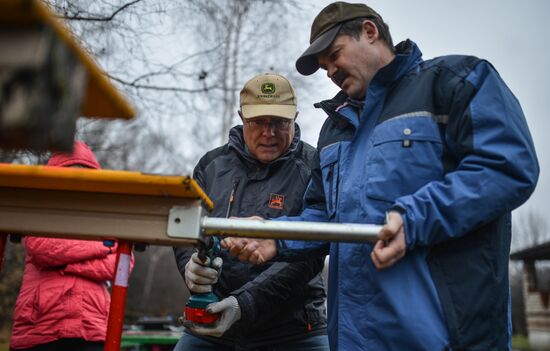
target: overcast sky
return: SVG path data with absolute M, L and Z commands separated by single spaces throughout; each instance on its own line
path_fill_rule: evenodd
M 523 1 L 501 0 L 465 0 L 461 1 L 437 0 L 372 0 L 365 3 L 374 8 L 389 24 L 394 43 L 410 38 L 418 44 L 425 59 L 447 54 L 463 54 L 474 55 L 488 60 L 492 63 L 519 100 L 522 106 L 534 140 L 541 168 L 541 172 L 536 191 L 531 198 L 518 212 L 521 213 L 530 209 L 544 214 L 546 202 L 550 199 L 550 134 L 550 120 L 546 106 L 550 100 L 550 48 L 549 44 L 550 24 L 547 17 L 550 12 L 550 0 L 527 0 Z M 337 91 L 321 71 L 304 78 L 304 82 L 318 86 L 316 96 L 307 96 L 308 101 L 299 98 L 300 117 L 304 131 L 304 139 L 315 145 L 324 116 L 310 107 L 313 102 L 330 97 Z M 318 1 L 310 0 L 308 6 L 312 7 L 311 14 L 297 28 L 296 40 L 301 42 L 300 53 L 307 47 L 311 22 L 318 12 L 331 1 Z

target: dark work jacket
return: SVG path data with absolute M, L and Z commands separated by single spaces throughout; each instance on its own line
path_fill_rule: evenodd
M 279 343 L 306 336 L 326 334 L 325 291 L 320 273 L 323 266 L 323 258 L 293 263 L 270 263 L 258 266 L 240 262 L 222 249 L 223 268 L 221 275 L 213 290 L 220 300 L 231 295 L 237 297 L 241 310 L 241 318 L 220 338 L 200 337 L 216 343 L 231 345 L 244 350 Z M 298 214 L 302 211 L 303 196 L 310 178 L 312 164 L 318 163 L 316 149 L 300 140 L 300 130 L 296 124 L 295 136 L 287 153 L 269 164 L 261 164 L 245 150 L 242 125 L 231 129 L 228 143 L 205 154 L 194 169 L 194 178 L 213 201 L 215 207 L 209 216 L 220 217 L 232 216 L 245 217 L 256 215 L 267 218 Z M 179 270 L 184 276 L 185 266 L 194 250 L 189 248 L 175 248 L 175 254 Z M 234 201 L 229 212 L 229 201 L 232 191 Z

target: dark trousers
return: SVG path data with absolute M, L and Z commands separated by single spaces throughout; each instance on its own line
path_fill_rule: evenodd
M 328 339 L 327 335 L 321 335 L 319 336 L 312 336 L 288 342 L 259 349 L 256 351 L 328 351 L 329 349 Z M 235 347 L 226 346 L 209 342 L 187 333 L 184 334 L 175 347 L 173 351 L 236 351 Z
M 61 339 L 48 343 L 35 346 L 30 348 L 22 349 L 12 349 L 12 351 L 75 351 L 104 351 L 104 342 L 97 342 L 87 341 L 83 339 L 77 338 L 68 338 L 66 339 Z

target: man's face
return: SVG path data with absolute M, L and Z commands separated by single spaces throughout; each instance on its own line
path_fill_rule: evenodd
M 365 95 L 372 78 L 380 67 L 380 57 L 379 46 L 373 44 L 373 42 L 370 35 L 365 28 L 358 41 L 349 35 L 338 35 L 327 49 L 318 55 L 318 61 L 321 68 L 327 71 L 327 76 L 339 87 L 346 92 L 348 96 L 357 99 L 363 99 Z
M 268 163 L 275 160 L 287 151 L 294 137 L 294 120 L 270 116 L 262 116 L 254 118 L 246 119 L 241 117 L 243 120 L 244 140 L 249 150 L 250 154 L 263 163 Z

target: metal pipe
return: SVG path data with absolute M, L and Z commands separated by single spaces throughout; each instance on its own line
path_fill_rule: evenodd
M 377 234 L 381 229 L 382 225 L 343 223 L 307 222 L 291 221 L 283 221 L 225 218 L 204 217 L 201 221 L 201 228 L 204 235 L 213 235 L 254 238 L 269 239 L 277 239 L 319 241 L 358 242 L 369 242 L 373 243 L 378 240 Z

